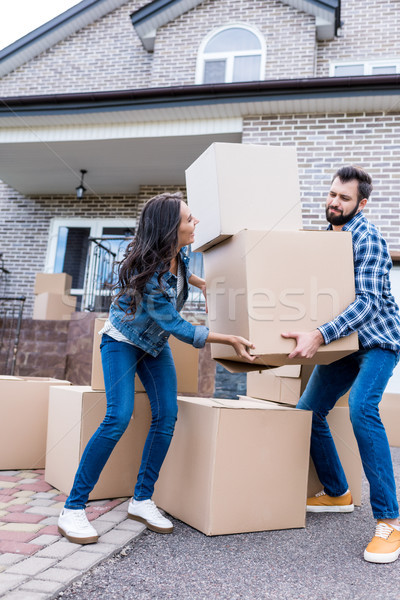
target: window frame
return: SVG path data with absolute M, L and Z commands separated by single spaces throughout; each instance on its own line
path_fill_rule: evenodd
M 60 227 L 77 227 L 90 229 L 90 237 L 102 237 L 102 230 L 106 227 L 118 227 L 137 228 L 137 218 L 129 219 L 95 218 L 86 218 L 72 217 L 70 218 L 55 218 L 51 219 L 50 224 L 49 234 L 44 272 L 49 273 L 54 273 L 54 268 L 55 264 L 59 230 Z M 82 296 L 84 289 L 78 288 L 73 288 L 70 295 Z
M 330 64 L 330 77 L 343 77 L 342 75 L 336 76 L 335 71 L 336 67 L 355 66 L 364 66 L 364 71 L 363 75 L 357 75 L 359 77 L 373 75 L 373 67 L 396 66 L 396 74 L 400 74 L 400 57 L 395 57 L 395 58 L 375 60 L 365 60 L 343 61 L 334 62 Z M 355 77 L 356 75 L 349 75 L 349 77 Z
M 241 23 L 231 23 L 215 29 L 214 29 L 203 38 L 198 51 L 195 78 L 195 83 L 199 85 L 204 84 L 204 68 L 206 60 L 219 60 L 226 59 L 227 62 L 225 72 L 225 81 L 219 83 L 233 83 L 234 58 L 244 56 L 260 56 L 260 66 L 259 79 L 253 81 L 260 81 L 264 79 L 266 56 L 266 45 L 264 37 L 259 30 L 252 26 Z M 259 52 L 253 50 L 239 51 L 228 51 L 224 52 L 206 53 L 205 59 L 205 49 L 210 40 L 216 35 L 232 28 L 238 28 L 246 30 L 255 35 L 260 42 L 261 48 Z

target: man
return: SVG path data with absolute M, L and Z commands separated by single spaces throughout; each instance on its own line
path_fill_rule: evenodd
M 329 365 L 316 366 L 297 408 L 313 410 L 311 454 L 324 491 L 307 500 L 307 510 L 313 512 L 350 512 L 354 509 L 352 497 L 326 419 L 327 415 L 339 398 L 351 388 L 349 399 L 350 417 L 358 444 L 364 470 L 370 485 L 370 501 L 377 524 L 374 537 L 365 550 L 364 557 L 368 562 L 386 563 L 395 561 L 400 554 L 400 525 L 395 483 L 389 445 L 379 413 L 379 403 L 388 381 L 399 359 L 400 345 L 400 313 L 390 290 L 389 272 L 392 265 L 385 241 L 375 227 L 365 217 L 363 211 L 372 190 L 372 179 L 363 169 L 353 166 L 344 166 L 334 175 L 326 203 L 326 218 L 330 224 L 329 229 L 335 232 L 348 231 L 352 232 L 356 298 L 340 315 L 312 332 L 292 332 L 282 335 L 296 339 L 296 346 L 289 358 L 314 356 L 319 346 L 357 331 L 360 347 L 358 351 Z

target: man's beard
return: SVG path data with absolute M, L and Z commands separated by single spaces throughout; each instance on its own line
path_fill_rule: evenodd
M 329 223 L 333 225 L 340 226 L 345 224 L 353 218 L 357 212 L 359 207 L 359 200 L 356 206 L 348 215 L 344 215 L 342 210 L 339 215 L 329 214 L 330 207 L 326 207 L 326 218 Z

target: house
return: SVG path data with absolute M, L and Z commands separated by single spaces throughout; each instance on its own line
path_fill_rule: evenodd
M 83 0 L 75 6 L 0 52 L 0 188 L 1 252 L 11 272 L 12 288 L 27 293 L 26 317 L 31 314 L 35 273 L 60 271 L 73 263 L 73 293 L 82 295 L 88 238 L 113 234 L 117 238 L 133 232 L 144 201 L 159 191 L 185 189 L 184 169 L 214 141 L 297 146 L 305 228 L 324 228 L 324 200 L 332 172 L 344 162 L 361 164 L 374 176 L 375 192 L 366 213 L 387 238 L 394 259 L 400 258 L 400 6 L 398 0 L 341 0 Z M 78 201 L 75 190 L 81 183 L 81 171 L 85 171 L 83 183 L 87 193 Z M 394 275 L 400 288 L 400 272 L 395 268 Z

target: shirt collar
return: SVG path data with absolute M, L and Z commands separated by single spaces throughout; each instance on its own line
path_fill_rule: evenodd
M 356 229 L 361 223 L 366 221 L 366 219 L 362 211 L 361 211 L 355 215 L 351 220 L 344 224 L 342 231 L 352 231 Z M 328 230 L 332 230 L 333 229 L 331 224 L 328 226 Z

